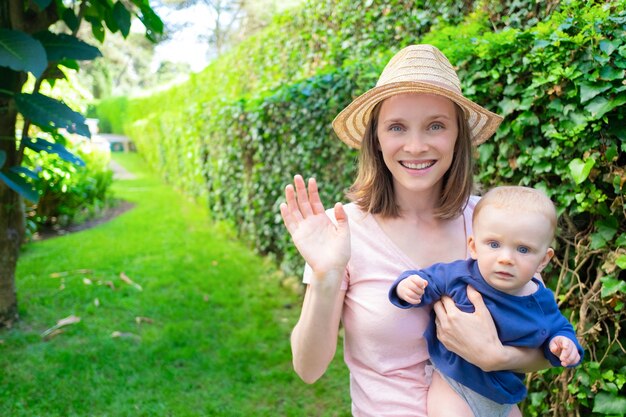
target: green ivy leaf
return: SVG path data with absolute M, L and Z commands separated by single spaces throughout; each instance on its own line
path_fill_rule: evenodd
M 619 155 L 619 154 L 616 144 L 611 144 L 613 145 L 608 146 L 605 152 L 605 157 L 607 161 L 611 161 L 616 160 Z
M 519 100 L 515 99 L 509 99 L 505 97 L 500 101 L 499 105 L 502 110 L 501 115 L 505 116 L 510 114 L 517 109 L 518 109 L 520 103 Z
M 82 41 L 75 37 L 67 34 L 55 34 L 45 30 L 34 35 L 35 38 L 41 42 L 45 49 L 49 61 L 58 61 L 63 59 L 86 60 L 92 60 L 98 57 L 102 56 L 99 49 Z
M 595 233 L 591 235 L 590 246 L 592 250 L 596 250 L 605 247 L 607 244 L 607 242 L 602 235 L 598 233 Z
M 79 166 L 85 166 L 84 161 L 67 150 L 64 146 L 59 143 L 50 142 L 40 138 L 33 139 L 29 138 L 26 138 L 24 144 L 25 146 L 38 152 L 44 152 L 57 154 L 61 158 L 69 162 Z
M 625 246 L 626 246 L 626 234 L 621 234 L 616 240 L 616 244 L 618 247 Z
M 622 95 L 614 99 L 607 99 L 603 96 L 597 97 L 590 102 L 585 108 L 595 119 L 599 119 L 605 114 L 610 111 L 614 108 L 623 104 L 626 102 L 626 95 Z
M 616 260 L 616 264 L 620 269 L 625 270 L 626 270 L 626 255 L 620 255 Z
M 0 179 L 10 188 L 16 192 L 24 198 L 29 200 L 34 203 L 37 203 L 39 199 L 39 195 L 37 191 L 32 184 L 28 182 L 23 178 L 19 175 L 13 172 L 9 171 L 10 172 L 0 172 Z
M 601 93 L 611 88 L 611 83 L 604 83 L 600 85 L 593 83 L 580 83 L 580 102 L 583 103 L 588 101 L 592 99 Z
M 37 78 L 43 73 L 47 66 L 46 54 L 45 50 L 40 42 L 24 32 L 0 28 L 0 65 L 18 71 L 30 72 Z
M 622 397 L 617 395 L 601 392 L 595 396 L 594 401 L 594 406 L 592 411 L 603 414 L 615 414 L 622 415 L 626 413 L 626 397 Z
M 25 93 L 15 94 L 15 102 L 18 110 L 24 117 L 29 119 L 35 124 L 43 128 L 50 128 L 55 129 L 64 128 L 69 132 L 78 134 L 87 137 L 91 137 L 89 129 L 85 122 L 85 117 L 79 113 L 74 111 L 64 103 L 39 93 L 29 94 Z
M 577 185 L 580 184 L 586 180 L 592 168 L 595 164 L 595 160 L 592 158 L 588 158 L 585 162 L 578 158 L 571 160 L 568 166 L 569 170 L 572 177 Z
M 613 41 L 606 39 L 599 41 L 599 45 L 600 49 L 608 55 L 610 55 L 616 50 L 619 45 L 619 41 Z
M 607 81 L 610 81 L 618 79 L 623 79 L 624 77 L 624 70 L 622 69 L 618 69 L 607 65 L 607 66 L 602 67 L 600 71 L 600 78 Z
M 599 234 L 607 241 L 612 240 L 617 232 L 618 228 L 618 223 L 616 217 L 608 217 L 595 222 L 595 226 Z

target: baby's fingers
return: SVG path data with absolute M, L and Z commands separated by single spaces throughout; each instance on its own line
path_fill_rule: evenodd
M 571 366 L 576 364 L 580 360 L 580 356 L 576 348 L 572 345 L 567 348 L 564 348 L 561 353 L 560 358 L 562 366 Z

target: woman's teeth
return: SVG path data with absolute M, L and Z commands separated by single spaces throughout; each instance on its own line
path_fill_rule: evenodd
M 435 161 L 421 162 L 420 163 L 406 162 L 402 161 L 404 162 L 400 162 L 402 166 L 403 166 L 410 169 L 418 170 L 425 169 L 435 164 Z

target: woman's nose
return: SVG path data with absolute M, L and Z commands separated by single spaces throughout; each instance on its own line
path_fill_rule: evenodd
M 404 150 L 411 153 L 417 153 L 425 151 L 428 147 L 426 139 L 423 135 L 418 132 L 409 134 L 405 143 Z

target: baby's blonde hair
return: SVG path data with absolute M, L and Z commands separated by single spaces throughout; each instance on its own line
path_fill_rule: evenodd
M 551 227 L 551 236 L 554 236 L 557 223 L 557 215 L 555 207 L 551 200 L 542 191 L 532 188 L 521 186 L 499 186 L 488 191 L 480 200 L 475 207 L 473 215 L 473 224 L 475 224 L 481 210 L 485 206 L 490 205 L 497 208 L 514 209 L 524 211 L 541 213 L 549 220 Z M 515 219 L 510 220 L 515 222 Z

